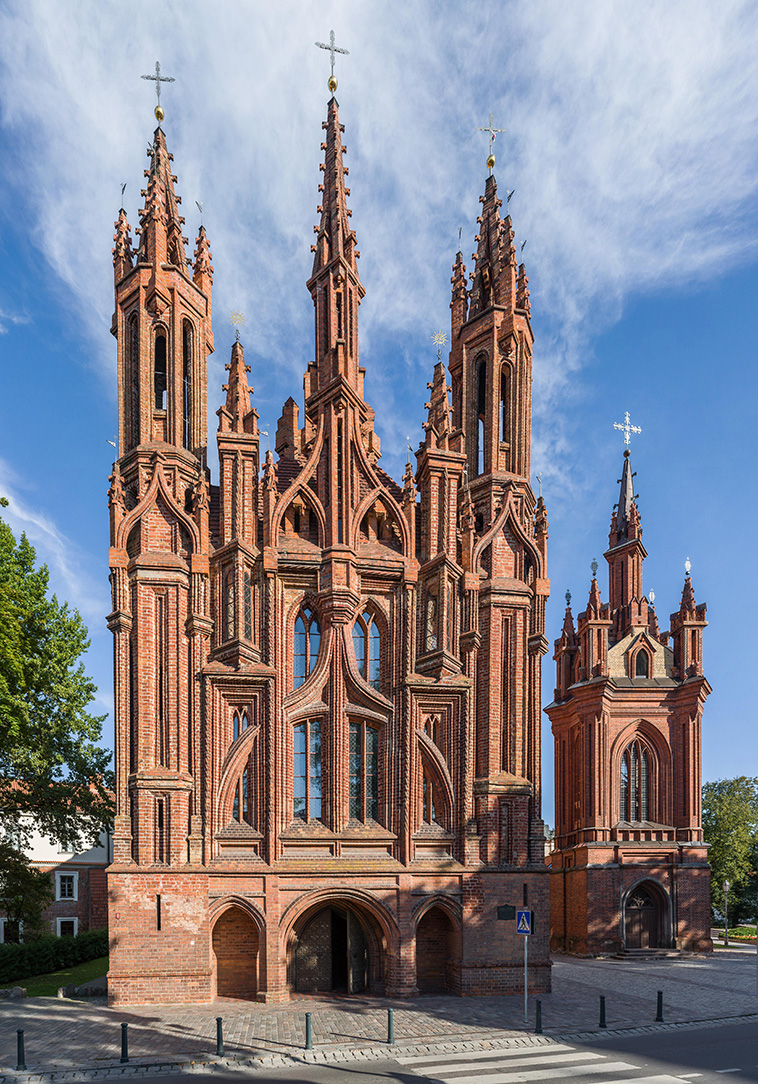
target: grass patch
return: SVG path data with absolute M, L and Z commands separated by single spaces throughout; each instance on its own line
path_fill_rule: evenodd
M 70 968 L 42 975 L 19 980 L 18 984 L 26 987 L 28 996 L 42 996 L 55 997 L 59 987 L 66 986 L 70 984 L 80 985 L 107 974 L 109 962 L 109 956 L 106 956 L 82 963 Z

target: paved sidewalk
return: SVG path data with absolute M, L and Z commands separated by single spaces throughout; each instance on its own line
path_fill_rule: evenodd
M 534 998 L 530 998 L 530 1023 L 524 1024 L 522 997 L 480 998 L 423 997 L 411 1002 L 364 998 L 326 999 L 301 998 L 282 1006 L 267 1006 L 227 999 L 205 1006 L 185 1005 L 108 1008 L 103 999 L 75 1001 L 38 998 L 0 1003 L 0 1072 L 6 1080 L 15 1077 L 17 1027 L 25 1030 L 26 1061 L 29 1071 L 114 1070 L 118 1067 L 121 1022 L 129 1023 L 129 1052 L 132 1062 L 147 1059 L 154 1064 L 212 1060 L 215 1050 L 216 1016 L 223 1016 L 226 1056 L 247 1059 L 264 1057 L 265 1063 L 286 1063 L 289 1056 L 302 1057 L 305 1039 L 305 1011 L 311 1011 L 316 1059 L 330 1052 L 336 1057 L 365 1057 L 387 1052 L 387 1007 L 394 1007 L 395 1036 L 399 1047 L 460 1043 L 488 1045 L 534 1032 Z M 719 950 L 710 957 L 635 962 L 555 957 L 553 972 L 553 993 L 542 995 L 544 1035 L 557 1037 L 597 1031 L 599 994 L 606 996 L 608 1030 L 654 1026 L 657 990 L 664 991 L 664 1018 L 667 1024 L 709 1020 L 715 1022 L 758 1013 L 755 952 Z

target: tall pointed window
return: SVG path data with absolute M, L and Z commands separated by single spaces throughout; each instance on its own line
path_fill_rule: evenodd
M 366 611 L 356 619 L 353 629 L 353 641 L 357 665 L 361 677 L 374 688 L 379 690 L 381 685 L 381 632 L 371 613 Z
M 130 371 L 129 382 L 129 442 L 131 447 L 137 446 L 140 442 L 140 398 L 139 393 L 140 381 L 139 330 L 137 313 L 130 318 L 129 329 L 129 367 Z
M 183 326 L 183 376 L 182 380 L 183 416 L 183 447 L 191 450 L 191 424 L 192 406 L 191 389 L 192 355 L 193 338 L 191 324 L 185 320 Z
M 229 569 L 223 574 L 222 589 L 222 618 L 223 640 L 226 641 L 231 640 L 235 634 L 235 594 L 234 573 L 234 569 Z
M 155 409 L 166 410 L 167 388 L 167 347 L 165 334 L 157 334 L 155 341 L 154 370 L 154 387 Z
M 349 725 L 349 812 L 350 818 L 362 821 L 372 820 L 377 821 L 379 812 L 379 732 L 375 727 L 359 721 L 351 721 Z
M 501 401 L 500 408 L 500 439 L 502 443 L 510 443 L 510 437 L 509 410 L 510 390 L 510 370 L 508 366 L 504 366 L 501 371 L 501 376 L 500 397 Z
M 252 592 L 252 580 L 250 570 L 246 568 L 244 574 L 244 636 L 247 641 L 253 641 L 252 631 L 252 609 L 253 605 Z
M 477 392 L 476 396 L 477 406 L 477 425 L 476 430 L 477 434 L 476 455 L 476 473 L 480 476 L 484 471 L 485 437 L 486 405 L 487 363 L 484 358 L 478 366 L 477 375 Z
M 619 815 L 621 820 L 634 822 L 650 820 L 650 755 L 644 744 L 636 739 L 625 749 L 621 762 L 620 795 L 620 806 Z
M 422 821 L 429 823 L 437 822 L 434 795 L 434 783 L 432 777 L 425 768 L 423 771 L 422 796 Z
M 317 616 L 306 606 L 301 610 L 295 622 L 294 632 L 293 671 L 293 687 L 297 688 L 303 684 L 315 667 L 318 656 L 321 635 Z
M 293 745 L 294 810 L 295 818 L 307 821 L 321 818 L 322 780 L 321 720 L 313 719 L 294 726 Z

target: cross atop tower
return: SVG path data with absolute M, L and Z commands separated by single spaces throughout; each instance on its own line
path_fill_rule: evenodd
M 627 411 L 624 416 L 624 423 L 613 423 L 614 429 L 622 431 L 624 434 L 624 440 L 625 446 L 629 447 L 631 434 L 639 434 L 642 432 L 641 427 L 630 425 L 630 413 Z
M 328 83 L 329 89 L 333 94 L 337 86 L 337 81 L 334 74 L 335 54 L 339 53 L 345 55 L 349 55 L 349 51 L 343 48 L 337 47 L 335 43 L 335 33 L 331 29 L 329 43 L 316 42 L 315 45 L 320 48 L 327 50 L 330 54 L 331 72 Z
M 479 127 L 478 130 L 489 133 L 489 152 L 487 160 L 487 165 L 490 172 L 494 168 L 495 160 L 493 152 L 493 145 L 497 134 L 506 132 L 504 129 L 498 129 L 493 126 L 493 115 L 490 111 L 489 118 L 489 122 L 487 127 Z
M 156 61 L 154 75 L 142 75 L 142 79 L 154 81 L 156 85 L 157 103 L 155 110 L 156 118 L 160 124 L 164 118 L 164 113 L 160 103 L 161 82 L 171 82 L 175 81 L 174 77 L 166 77 L 161 75 L 160 61 Z

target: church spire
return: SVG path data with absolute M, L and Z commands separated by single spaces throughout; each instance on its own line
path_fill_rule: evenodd
M 513 243 L 514 233 L 510 216 L 503 220 L 500 215 L 501 201 L 497 195 L 497 185 L 494 177 L 491 173 L 486 180 L 484 196 L 480 196 L 483 212 L 478 218 L 479 231 L 475 238 L 478 247 L 474 257 L 475 261 L 469 315 L 469 320 L 493 305 L 512 309 L 516 300 L 517 267 L 515 249 Z
M 250 366 L 245 365 L 243 345 L 237 339 L 232 346 L 231 361 L 226 366 L 229 376 L 228 383 L 222 387 L 227 393 L 225 408 L 225 416 L 228 420 L 228 427 L 231 431 L 239 433 L 246 432 L 257 435 L 257 412 L 250 407 L 250 396 L 253 390 L 248 383 L 247 375 L 250 371 Z M 222 415 L 221 428 L 227 428 L 224 424 L 225 419 Z
M 351 211 L 347 208 L 347 197 L 350 191 L 344 183 L 349 170 L 342 162 L 347 149 L 342 142 L 344 127 L 340 122 L 338 101 L 333 96 L 328 103 L 327 120 L 321 124 L 327 135 L 320 147 L 324 152 L 324 161 L 320 167 L 324 174 L 323 183 L 318 186 L 321 196 L 319 225 L 315 226 L 316 242 L 312 247 L 314 254 L 312 274 L 307 286 L 313 298 L 316 311 L 316 330 L 315 359 L 318 387 L 322 387 L 338 376 L 346 377 L 351 386 L 360 393 L 361 380 L 358 367 L 358 307 L 365 292 L 357 270 L 356 235 L 350 224 Z
M 115 225 L 113 257 L 115 281 L 119 282 L 133 267 L 133 257 L 131 233 L 125 210 L 121 208 Z
M 172 155 L 168 151 L 165 136 L 160 126 L 155 130 L 152 144 L 146 149 L 151 161 L 150 169 L 144 172 L 148 181 L 147 188 L 141 191 L 146 203 L 140 213 L 140 226 L 137 232 L 140 236 L 138 263 L 150 263 L 155 268 L 168 263 L 188 277 L 187 260 L 185 247 L 187 241 L 182 232 L 185 220 L 177 211 L 182 199 L 176 194 L 174 186 L 177 179 L 171 170 Z

